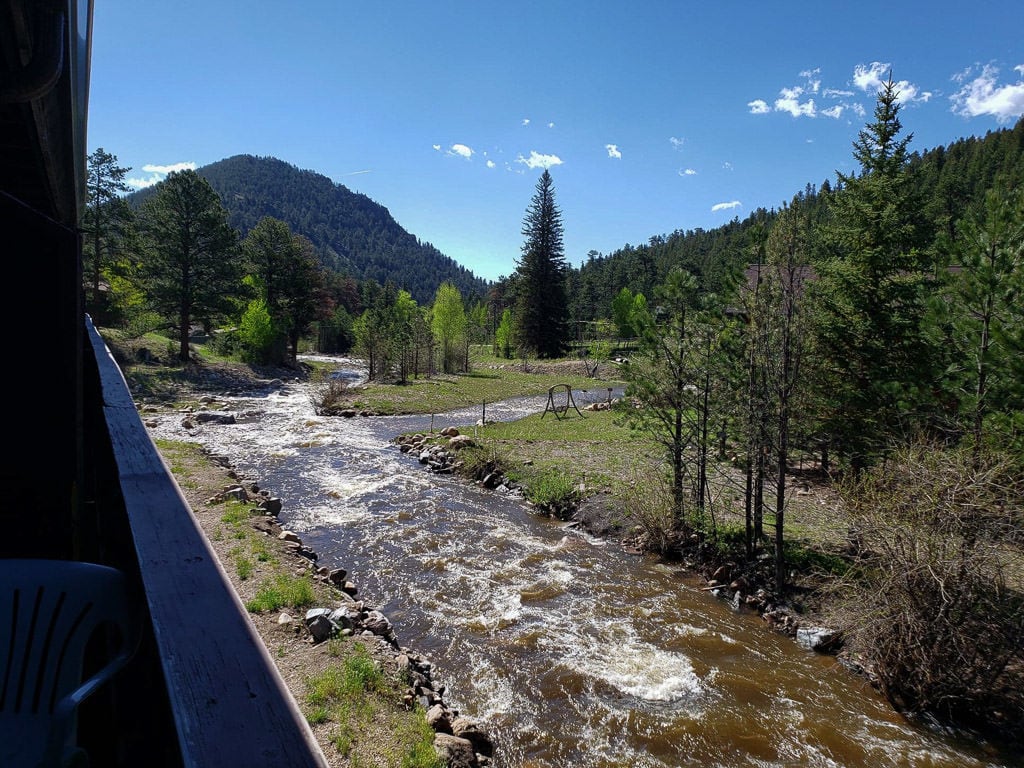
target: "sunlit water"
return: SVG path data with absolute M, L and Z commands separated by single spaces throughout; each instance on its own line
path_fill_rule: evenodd
M 905 721 L 861 681 L 827 657 L 815 655 L 767 629 L 754 614 L 736 612 L 704 591 L 677 567 L 623 553 L 614 544 L 597 540 L 532 514 L 521 502 L 450 477 L 433 475 L 389 441 L 400 432 L 430 429 L 431 417 L 321 418 L 314 414 L 305 385 L 291 384 L 262 396 L 230 400 L 232 411 L 247 415 L 236 425 L 206 425 L 186 433 L 179 416 L 165 417 L 152 433 L 162 437 L 199 440 L 285 501 L 281 521 L 320 554 L 320 565 L 347 567 L 367 602 L 384 610 L 395 624 L 401 643 L 427 654 L 439 668 L 449 704 L 482 721 L 499 743 L 498 766 L 923 766 L 975 766 L 1016 765 Z M 544 407 L 544 398 L 488 406 L 488 419 L 510 419 Z M 433 427 L 472 424 L 480 417 L 479 408 L 435 417 Z

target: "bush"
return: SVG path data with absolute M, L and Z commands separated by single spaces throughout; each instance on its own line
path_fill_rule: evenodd
M 629 520 L 640 529 L 643 540 L 641 544 L 643 548 L 664 555 L 678 549 L 681 538 L 673 513 L 674 504 L 670 487 L 664 476 L 649 468 L 634 469 L 631 480 L 632 487 L 643 491 L 628 494 L 626 498 L 626 514 Z
M 329 416 L 336 415 L 350 406 L 351 391 L 347 382 L 343 379 L 324 375 L 312 384 L 310 390 L 310 399 L 316 414 L 320 416 Z
M 854 521 L 852 537 L 859 554 L 855 571 L 840 589 L 841 601 L 832 619 L 845 627 L 848 648 L 871 661 L 882 691 L 900 710 L 932 714 L 949 723 L 1003 730 L 1024 723 L 1024 595 L 1007 577 L 1014 569 L 1019 579 L 1022 555 L 1010 536 L 1020 523 L 1022 492 L 1020 477 L 998 459 L 975 461 L 970 452 L 921 446 L 903 452 L 858 482 L 841 489 Z

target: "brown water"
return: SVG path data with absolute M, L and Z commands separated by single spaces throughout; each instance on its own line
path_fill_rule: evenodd
M 480 719 L 499 741 L 498 766 L 650 766 L 990 766 L 1019 764 L 902 719 L 866 685 L 828 657 L 819 656 L 768 630 L 755 615 L 736 611 L 698 588 L 680 568 L 633 555 L 534 515 L 520 502 L 451 478 L 434 476 L 388 443 L 398 432 L 429 427 L 429 419 L 321 419 L 314 416 L 305 390 L 298 388 L 235 404 L 239 411 L 261 411 L 242 424 L 202 427 L 198 437 L 285 500 L 282 521 L 321 554 L 321 564 L 346 566 L 360 586 L 360 596 L 390 615 L 402 643 L 427 654 L 439 668 L 451 704 Z M 488 407 L 488 418 L 510 418 L 539 406 L 533 402 Z M 173 418 L 156 430 L 165 437 L 183 437 Z M 467 412 L 450 417 L 451 423 L 472 423 L 480 414 Z M 450 422 L 437 417 L 435 429 Z

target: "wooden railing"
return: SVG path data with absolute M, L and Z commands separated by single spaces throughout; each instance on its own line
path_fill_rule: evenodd
M 94 356 L 105 424 L 116 469 L 117 489 L 106 489 L 104 496 L 123 498 L 129 540 L 123 548 L 132 550 L 151 625 L 151 651 L 157 656 L 176 733 L 181 766 L 218 766 L 275 767 L 310 766 L 326 767 L 326 761 L 244 609 L 140 419 L 121 372 L 95 328 L 87 321 L 87 356 Z

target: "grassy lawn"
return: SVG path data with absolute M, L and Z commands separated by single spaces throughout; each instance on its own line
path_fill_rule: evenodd
M 615 367 L 602 366 L 597 378 L 586 376 L 582 361 L 571 359 L 544 361 L 529 360 L 524 367 L 523 362 L 494 357 L 480 351 L 473 354 L 471 372 L 462 374 L 438 374 L 432 377 L 412 380 L 403 385 L 371 383 L 351 390 L 350 407 L 369 410 L 382 415 L 438 413 L 462 407 L 526 396 L 545 394 L 552 385 L 567 384 L 574 389 L 603 389 L 621 384 L 614 379 Z

